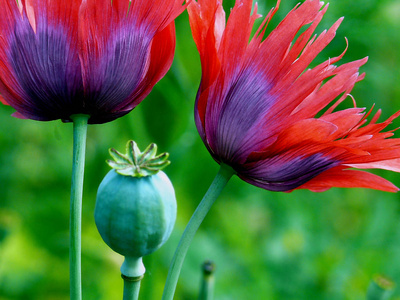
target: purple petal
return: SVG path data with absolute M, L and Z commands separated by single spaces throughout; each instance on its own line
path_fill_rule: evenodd
M 307 157 L 296 156 L 298 157 L 286 157 L 278 156 L 253 163 L 240 166 L 236 168 L 239 177 L 249 183 L 262 188 L 273 191 L 289 191 L 295 189 L 316 176 L 325 171 L 340 164 L 341 163 L 320 154 L 315 154 Z
M 215 145 L 216 151 L 221 158 L 229 158 L 229 162 L 243 162 L 251 152 L 257 150 L 256 145 L 269 134 L 266 132 L 261 136 L 257 130 L 271 107 L 277 99 L 269 94 L 272 85 L 270 81 L 266 79 L 264 74 L 254 71 L 250 66 L 245 69 L 241 71 L 234 81 L 232 82 L 224 95 L 218 96 L 225 98 L 223 104 L 219 107 L 212 106 L 208 109 L 206 123 L 207 136 Z M 217 109 L 220 112 L 216 113 Z
M 131 25 L 125 25 L 124 27 L 114 31 L 110 31 L 111 37 L 107 37 L 108 41 L 99 51 L 105 51 L 99 55 L 95 53 L 90 53 L 90 45 L 91 41 L 87 41 L 88 45 L 89 53 L 85 54 L 83 62 L 84 72 L 83 77 L 88 108 L 99 114 L 98 118 L 104 118 L 111 113 L 115 112 L 122 107 L 128 106 L 128 101 L 134 101 L 136 92 L 146 73 L 148 65 L 148 59 L 152 36 L 150 37 L 136 29 Z M 104 115 L 100 115 L 103 111 Z
M 77 99 L 82 99 L 83 91 L 80 69 L 80 64 L 77 52 L 69 43 L 68 36 L 61 26 L 56 28 L 39 19 L 37 24 L 36 35 L 34 32 L 25 15 L 22 19 L 17 22 L 13 34 L 9 37 L 10 41 L 9 58 L 10 63 L 15 73 L 15 77 L 21 88 L 18 92 L 24 102 L 10 102 L 20 113 L 30 118 L 40 120 L 68 119 L 72 113 L 81 113 Z

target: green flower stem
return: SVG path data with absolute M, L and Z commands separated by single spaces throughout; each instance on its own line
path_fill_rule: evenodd
M 136 300 L 138 299 L 140 287 L 141 277 L 136 280 L 131 280 L 133 279 L 123 276 L 121 277 L 125 280 L 124 281 L 123 300 Z
M 82 300 L 81 275 L 81 230 L 82 208 L 82 201 L 83 185 L 84 171 L 85 155 L 86 141 L 87 127 L 89 115 L 72 115 L 73 125 L 73 156 L 72 179 L 71 188 L 70 211 L 70 300 Z
M 134 257 L 126 257 L 121 267 L 121 276 L 124 281 L 123 300 L 137 300 L 139 295 L 140 286 L 140 282 L 143 277 L 145 272 L 145 268 L 141 257 L 138 258 Z
M 213 299 L 214 289 L 214 275 L 215 267 L 214 263 L 210 261 L 206 261 L 202 266 L 203 276 L 201 284 L 199 296 L 198 300 L 211 300 Z
M 193 214 L 187 226 L 175 251 L 169 270 L 162 298 L 162 300 L 172 300 L 174 295 L 180 272 L 187 252 L 191 242 L 196 232 L 215 201 L 218 197 L 229 180 L 235 173 L 234 169 L 222 163 L 220 169 L 213 181 L 207 192 Z

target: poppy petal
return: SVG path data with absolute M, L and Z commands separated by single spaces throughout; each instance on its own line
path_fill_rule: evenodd
M 10 104 L 21 114 L 28 118 L 40 120 L 51 120 L 65 117 L 72 109 L 72 99 L 81 92 L 80 65 L 77 54 L 77 48 L 71 37 L 71 30 L 74 26 L 74 19 L 77 12 L 76 8 L 78 1 L 73 1 L 72 6 L 53 1 L 47 6 L 44 1 L 22 1 L 22 13 L 15 13 L 20 10 L 15 2 L 13 10 L 14 21 L 14 29 L 9 31 L 2 25 L 7 43 L 2 47 L 0 56 L 4 72 L 1 79 L 2 84 L 0 91 Z
M 339 167 L 328 170 L 299 187 L 297 189 L 307 189 L 318 192 L 325 191 L 333 187 L 350 188 L 367 188 L 390 192 L 397 192 L 399 189 L 389 181 L 377 175 L 362 171 L 354 170 L 350 170 L 344 169 Z

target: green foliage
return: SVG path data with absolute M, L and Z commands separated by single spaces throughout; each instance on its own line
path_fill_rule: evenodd
M 216 263 L 215 282 L 215 300 L 264 299 L 364 299 L 371 279 L 378 273 L 386 275 L 399 285 L 400 279 L 400 204 L 398 194 L 358 189 L 333 189 L 324 193 L 301 191 L 290 193 L 272 193 L 246 184 L 235 177 L 218 200 L 197 235 L 186 259 L 175 299 L 196 299 L 200 283 L 202 262 L 208 258 Z M 155 141 L 161 149 L 170 153 L 171 166 L 166 170 L 176 190 L 178 205 L 178 219 L 172 236 L 163 248 L 144 260 L 147 271 L 142 283 L 141 299 L 160 299 L 169 263 L 182 231 L 218 169 L 199 138 L 193 120 L 193 106 L 201 74 L 198 55 L 190 33 L 187 12 L 176 20 L 177 48 L 173 66 L 165 78 L 158 83 L 148 98 L 127 116 L 107 124 L 90 126 L 88 133 L 87 154 L 83 206 L 83 296 L 85 300 L 122 299 L 122 285 L 119 269 L 123 259 L 104 244 L 96 230 L 93 216 L 97 187 L 109 168 L 105 162 L 110 146 L 122 150 L 127 140 L 133 139 L 143 146 Z M 40 122 L 16 119 L 10 116 L 13 110 L 9 107 L 0 106 L 0 299 L 49 300 L 69 299 L 68 282 L 68 220 L 72 149 L 72 125 L 59 122 Z M 349 61 L 369 56 L 369 62 L 361 68 L 368 76 L 357 84 L 352 93 L 359 106 L 370 108 L 375 102 L 383 111 L 383 117 L 387 117 L 400 108 L 400 34 L 400 2 L 395 0 L 354 0 L 350 1 L 333 1 L 317 31 L 321 32 L 341 16 L 346 16 L 335 39 L 314 63 L 339 55 L 346 47 L 344 37 L 349 38 L 349 47 L 343 61 Z M 269 25 L 272 29 L 298 1 L 282 0 L 280 9 Z M 276 1 L 259 1 L 259 12 L 265 16 Z M 400 174 L 381 171 L 381 175 L 400 186 Z M 395 290 L 391 299 L 400 299 L 400 290 Z M 231 0 L 223 3 L 227 9 L 234 4 Z M 342 105 L 351 106 L 350 100 Z

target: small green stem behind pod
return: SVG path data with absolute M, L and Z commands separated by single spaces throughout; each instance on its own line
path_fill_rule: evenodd
M 202 264 L 202 268 L 203 274 L 200 288 L 199 299 L 200 300 L 211 300 L 213 299 L 214 291 L 214 286 L 215 278 L 214 280 L 215 264 L 211 261 L 206 261 Z

